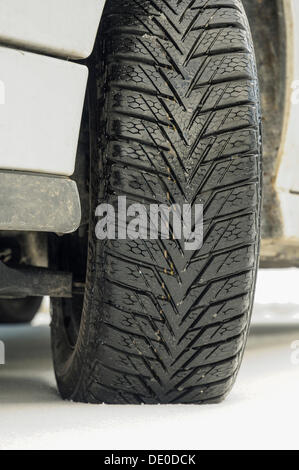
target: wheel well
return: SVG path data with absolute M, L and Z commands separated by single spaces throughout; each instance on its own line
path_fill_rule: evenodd
M 281 235 L 280 212 L 274 185 L 278 164 L 278 158 L 283 130 L 285 112 L 287 65 L 287 44 L 286 15 L 283 0 L 242 0 L 248 16 L 254 42 L 259 76 L 262 110 L 264 174 L 264 205 L 262 229 L 263 238 L 274 238 Z

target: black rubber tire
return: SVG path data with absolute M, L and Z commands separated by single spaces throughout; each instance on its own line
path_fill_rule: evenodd
M 255 286 L 259 246 L 261 190 L 261 142 L 259 96 L 253 46 L 246 15 L 240 0 L 108 0 L 91 67 L 91 77 L 89 86 L 91 125 L 91 183 L 92 203 L 85 297 L 77 295 L 72 302 L 53 299 L 52 343 L 57 384 L 63 398 L 92 403 L 182 403 L 195 404 L 217 402 L 224 398 L 232 387 L 239 369 L 248 333 Z M 114 204 L 118 195 L 126 195 L 130 202 L 156 203 L 187 202 L 204 203 L 204 245 L 198 252 L 183 251 L 183 245 L 174 241 L 96 241 L 94 207 L 103 200 Z M 69 266 L 76 253 L 69 248 L 64 254 Z
M 43 298 L 39 297 L 26 297 L 28 298 L 16 299 L 0 299 L 0 324 L 14 324 L 29 323 L 33 320 L 41 305 Z

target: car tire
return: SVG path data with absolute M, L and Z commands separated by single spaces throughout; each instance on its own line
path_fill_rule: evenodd
M 261 178 L 261 136 L 258 82 L 252 39 L 241 0 L 107 0 L 94 53 L 90 62 L 89 96 L 91 165 L 90 189 L 91 201 L 89 226 L 82 227 L 78 233 L 57 239 L 55 261 L 61 269 L 72 269 L 77 288 L 72 299 L 52 299 L 52 346 L 57 382 L 62 398 L 89 403 L 131 404 L 177 403 L 198 404 L 220 402 L 233 386 L 240 366 L 248 334 L 257 272 L 260 234 Z M 202 249 L 188 252 L 178 240 L 98 240 L 95 235 L 97 205 L 103 201 L 116 205 L 117 196 L 126 196 L 130 203 L 157 204 L 182 203 L 204 204 L 204 239 Z

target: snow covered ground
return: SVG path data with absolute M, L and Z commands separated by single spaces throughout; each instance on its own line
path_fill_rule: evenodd
M 0 366 L 0 449 L 176 449 L 252 449 L 278 449 L 299 448 L 298 433 L 299 405 L 299 270 L 268 270 L 259 273 L 253 323 L 247 349 L 237 383 L 228 399 L 222 404 L 202 407 L 190 406 L 101 406 L 83 405 L 63 402 L 58 396 L 51 361 L 49 338 L 49 316 L 45 312 L 38 315 L 33 326 L 7 327 L 0 328 L 0 338 L 6 345 L 6 365 Z

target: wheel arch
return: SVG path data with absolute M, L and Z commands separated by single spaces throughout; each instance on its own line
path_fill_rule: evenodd
M 279 201 L 276 192 L 275 183 L 281 158 L 281 150 L 285 136 L 285 128 L 288 118 L 288 93 L 289 85 L 288 80 L 291 74 L 289 69 L 291 65 L 290 54 L 291 41 L 289 41 L 290 30 L 289 25 L 291 13 L 288 7 L 289 1 L 279 0 L 242 0 L 248 16 L 254 42 L 260 87 L 262 111 L 263 143 L 264 191 L 262 234 L 263 238 L 276 238 L 282 236 L 283 228 L 282 218 Z

